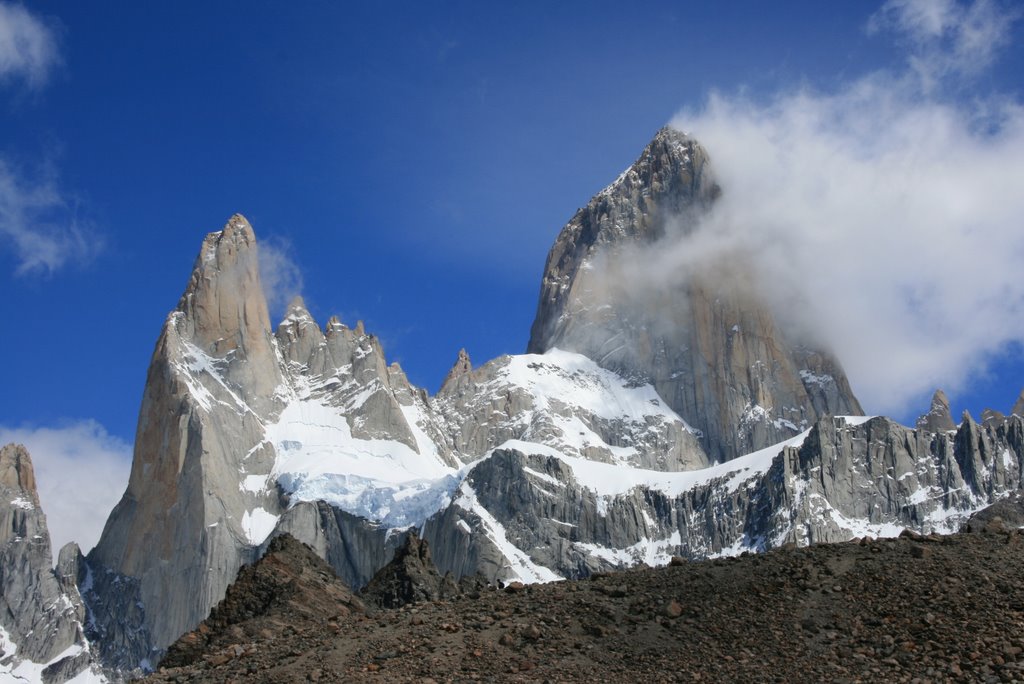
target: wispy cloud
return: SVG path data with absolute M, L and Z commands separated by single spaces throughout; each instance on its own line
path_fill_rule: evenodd
M 867 410 L 899 414 L 937 385 L 955 390 L 1007 346 L 1024 342 L 1024 280 L 1019 276 L 1024 252 L 1024 193 L 1024 105 L 1007 96 L 947 97 L 931 83 L 914 84 L 917 73 L 872 73 L 828 94 L 799 88 L 763 102 L 718 93 L 699 110 L 680 113 L 673 125 L 691 132 L 708 150 L 724 193 L 711 214 L 694 229 L 679 230 L 674 243 L 645 256 L 645 277 L 670 279 L 716 257 L 747 265 L 780 316 L 837 352 Z M 1002 34 L 991 26 L 1013 22 L 992 4 L 888 2 L 881 15 L 922 39 L 914 44 L 914 56 L 923 58 L 932 48 L 927 36 L 943 37 L 946 63 L 982 67 L 996 56 L 977 46 L 972 26 L 994 46 Z M 967 27 L 951 27 L 952 16 L 966 21 Z
M 34 175 L 0 156 L 0 243 L 14 252 L 18 262 L 15 271 L 16 275 L 49 274 L 71 263 L 86 263 L 93 259 L 103 247 L 102 237 L 79 222 L 74 204 L 65 197 L 58 186 L 55 172 L 48 168 Z
M 10 80 L 21 80 L 34 89 L 42 87 L 47 81 L 52 70 L 61 61 L 56 38 L 53 31 L 38 17 L 19 4 L 0 2 L 0 82 Z
M 291 300 L 303 291 L 303 277 L 294 257 L 294 252 L 290 243 L 280 238 L 270 237 L 260 239 L 259 250 L 259 263 L 261 283 L 268 302 L 268 307 L 273 321 L 280 319 Z
M 926 90 L 932 90 L 947 76 L 973 76 L 990 66 L 1000 50 L 1008 44 L 1011 24 L 1020 16 L 1019 10 L 1009 10 L 993 0 L 980 0 L 967 4 L 952 0 L 888 0 L 868 22 L 868 33 L 888 31 L 909 42 L 908 64 Z
M 17 259 L 16 275 L 50 274 L 69 264 L 89 262 L 103 247 L 100 237 L 79 222 L 75 206 L 59 188 L 56 173 L 50 164 L 41 164 L 37 170 L 18 166 L 9 155 L 0 155 L 0 247 L 12 251 Z M 0 2 L 0 86 L 22 81 L 35 90 L 45 85 L 53 68 L 61 61 L 55 33 L 44 21 L 19 4 Z
M 76 541 L 85 553 L 97 543 L 107 517 L 127 486 L 130 469 L 132 449 L 131 445 L 107 433 L 96 421 L 85 420 L 58 427 L 0 427 L 0 445 L 13 442 L 23 444 L 28 448 L 34 467 L 41 504 L 46 515 L 54 555 L 69 541 Z

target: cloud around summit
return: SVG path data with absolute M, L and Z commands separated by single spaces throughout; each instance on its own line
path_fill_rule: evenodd
M 894 34 L 909 50 L 906 70 L 872 72 L 827 92 L 799 86 L 759 101 L 740 94 L 712 93 L 702 107 L 678 113 L 671 125 L 691 134 L 707 148 L 724 195 L 697 231 L 676 237 L 672 246 L 650 256 L 666 279 L 707 254 L 746 253 L 764 294 L 784 320 L 815 336 L 839 356 L 867 412 L 900 414 L 938 386 L 957 392 L 995 356 L 1024 343 L 1024 280 L 1019 276 L 1024 252 L 1024 104 L 1008 94 L 964 94 L 964 77 L 992 64 L 1019 13 L 982 0 L 972 4 L 891 0 L 868 22 L 869 32 Z
M 19 443 L 27 447 L 33 464 L 41 505 L 46 514 L 54 560 L 63 545 L 71 541 L 77 542 L 83 553 L 87 553 L 98 541 L 107 517 L 125 490 L 131 466 L 132 446 L 126 442 L 110 434 L 95 421 L 83 420 L 50 427 L 34 426 L 13 427 L 0 425 L 0 444 Z

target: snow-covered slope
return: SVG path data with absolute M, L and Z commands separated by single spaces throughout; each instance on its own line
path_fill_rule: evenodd
M 702 467 L 708 463 L 694 430 L 661 400 L 651 384 L 632 382 L 602 367 L 583 355 L 552 348 L 545 353 L 501 357 L 474 370 L 463 365 L 461 374 L 453 371 L 433 402 L 464 461 L 481 457 L 492 448 L 511 439 L 540 444 L 583 459 L 662 470 L 682 470 Z
M 692 462 L 703 464 L 703 456 L 687 425 L 661 402 L 650 385 L 631 386 L 625 380 L 580 355 L 554 350 L 545 354 L 504 357 L 462 379 L 458 390 L 448 386 L 433 401 L 423 401 L 419 393 L 409 392 L 421 400 L 401 408 L 399 415 L 415 443 L 353 434 L 352 424 L 375 419 L 358 413 L 377 390 L 389 392 L 396 401 L 394 388 L 365 389 L 350 400 L 340 400 L 321 379 L 311 384 L 307 367 L 293 365 L 277 395 L 287 400 L 279 415 L 264 424 L 266 442 L 273 446 L 276 456 L 270 476 L 247 475 L 239 486 L 255 490 L 279 486 L 291 505 L 304 501 L 324 501 L 344 511 L 390 527 L 418 526 L 449 503 L 471 464 L 486 456 L 495 442 L 524 444 L 533 449 L 561 454 L 579 463 L 593 462 L 628 471 L 635 462 L 680 468 Z M 249 514 L 264 523 L 253 529 L 252 543 L 260 544 L 272 530 L 274 519 L 258 508 Z M 451 434 L 451 441 L 437 444 L 430 435 Z M 458 462 L 454 465 L 441 454 L 453 454 Z

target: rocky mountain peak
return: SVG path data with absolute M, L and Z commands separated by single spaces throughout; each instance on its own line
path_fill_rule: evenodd
M 463 348 L 460 349 L 456 360 L 446 376 L 442 384 L 442 388 L 446 387 L 450 383 L 457 382 L 459 378 L 467 375 L 473 370 L 470 358 L 466 350 Z
M 269 347 L 270 318 L 260 280 L 258 250 L 253 229 L 245 218 L 237 214 L 230 218 L 223 230 L 207 234 L 194 265 L 192 274 L 177 308 L 184 315 L 184 322 L 192 341 L 204 351 L 221 358 L 237 348 L 249 353 L 264 353 Z
M 312 316 L 309 312 L 305 304 L 304 298 L 300 295 L 296 295 L 290 301 L 287 308 L 284 320 L 312 320 Z
M 393 559 L 376 573 L 361 593 L 363 599 L 383 608 L 398 608 L 404 605 L 421 601 L 432 601 L 458 595 L 460 589 L 450 576 L 440 574 L 432 559 L 428 543 L 424 540 L 420 539 L 415 530 L 410 530 L 402 546 L 396 549 Z
M 949 400 L 947 396 L 941 389 L 937 389 L 932 398 L 929 411 L 918 418 L 916 422 L 916 427 L 931 432 L 945 432 L 957 429 L 952 419 Z
M 988 423 L 992 421 L 999 423 L 1004 422 L 1006 415 L 996 409 L 986 408 L 981 412 L 981 423 Z
M 1022 390 L 1011 410 L 1011 415 L 1015 415 L 1019 416 L 1024 417 L 1024 390 Z
M 325 340 L 325 336 L 312 316 L 305 306 L 302 296 L 296 296 L 289 305 L 285 315 L 276 332 L 279 348 L 285 361 L 297 363 L 301 365 L 310 364 L 313 357 L 319 348 L 323 347 Z
M 50 540 L 45 515 L 39 504 L 33 467 L 27 448 L 18 444 L 11 444 L 0 448 L 0 583 L 0 632 L 4 637 L 0 646 L 0 681 L 26 681 L 21 672 L 39 671 L 43 681 L 62 682 L 82 671 L 90 662 L 82 630 L 85 612 L 73 578 L 64 583 L 53 571 Z M 13 676 L 10 667 L 20 672 Z
M 342 329 L 346 327 L 337 315 L 332 315 L 327 321 L 325 333 L 329 337 L 337 333 Z
M 747 272 L 731 263 L 695 268 L 692 273 L 673 273 L 674 283 L 661 285 L 647 271 L 650 251 L 663 240 L 679 241 L 701 227 L 701 219 L 721 193 L 713 175 L 710 157 L 697 141 L 669 127 L 660 129 L 632 166 L 582 208 L 562 230 L 548 256 L 528 350 L 539 354 L 554 348 L 580 353 L 622 376 L 653 385 L 669 406 L 700 433 L 702 445 L 712 460 L 728 460 L 794 436 L 825 413 L 846 415 L 862 413 L 839 362 L 823 350 L 809 348 L 805 340 L 789 339 Z
M 250 643 L 256 639 L 281 640 L 295 633 L 302 633 L 352 614 L 365 614 L 365 606 L 338 578 L 330 566 L 309 547 L 285 533 L 274 538 L 269 544 L 265 555 L 257 561 L 242 568 L 233 584 L 228 588 L 225 595 L 196 630 L 186 633 L 169 648 L 161 663 L 162 667 L 174 667 L 194 662 L 205 649 L 231 653 L 231 657 L 236 657 L 234 650 L 239 642 Z
M 34 506 L 39 505 L 36 483 L 33 467 L 27 450 L 22 444 L 9 444 L 0 448 L 0 486 L 8 489 L 27 497 L 29 502 Z

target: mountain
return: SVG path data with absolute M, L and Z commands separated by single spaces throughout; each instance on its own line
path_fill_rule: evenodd
M 577 352 L 624 376 L 651 384 L 673 410 L 700 432 L 703 447 L 713 461 L 724 461 L 793 437 L 824 415 L 859 415 L 863 412 L 837 359 L 782 329 L 738 254 L 726 260 L 701 261 L 677 284 L 667 276 L 644 286 L 654 253 L 695 232 L 722 192 L 715 181 L 709 155 L 698 142 L 673 129 L 663 127 L 631 167 L 581 209 L 561 231 L 547 258 L 536 317 L 531 330 L 529 350 L 538 354 L 556 348 Z
M 352 586 L 361 586 L 386 562 L 402 539 L 388 530 L 417 525 L 448 505 L 469 467 L 496 446 L 514 439 L 544 445 L 581 458 L 670 470 L 707 463 L 689 427 L 659 400 L 652 387 L 628 383 L 580 355 L 556 352 L 545 356 L 506 357 L 454 376 L 435 399 L 410 384 L 398 364 L 387 364 L 379 341 L 359 324 L 351 329 L 333 317 L 322 331 L 299 299 L 293 302 L 280 326 L 272 333 L 258 273 L 258 249 L 252 227 L 237 215 L 221 231 L 207 235 L 178 306 L 166 320 L 151 361 L 139 419 L 133 465 L 128 487 L 85 565 L 93 578 L 86 597 L 95 617 L 91 629 L 106 662 L 117 667 L 148 666 L 178 635 L 195 626 L 223 594 L 239 567 L 257 558 L 272 532 L 289 532 L 318 550 Z M 504 542 L 485 541 L 474 545 L 471 560 L 459 557 L 460 568 L 469 573 L 476 558 L 491 558 L 495 576 L 506 575 Z
M 40 506 L 31 458 L 23 445 L 10 444 L 0 449 L 0 500 L 6 504 L 0 507 L 0 679 L 12 681 L 20 680 L 63 681 L 77 676 L 79 681 L 92 680 L 90 645 L 84 637 L 85 608 L 76 586 L 77 547 L 71 543 L 61 551 L 57 570 L 51 568 L 51 546 L 45 516 Z
M 322 328 L 298 297 L 272 329 L 258 269 L 259 247 L 252 226 L 239 214 L 205 238 L 180 300 L 163 325 L 147 372 L 130 480 L 97 545 L 85 559 L 73 547 L 62 553 L 58 572 L 92 658 L 114 676 L 155 667 L 182 634 L 195 634 L 216 605 L 251 606 L 230 599 L 229 588 L 244 568 L 295 540 L 311 550 L 352 590 L 366 589 L 370 605 L 397 605 L 422 595 L 450 597 L 461 580 L 545 582 L 683 558 L 710 558 L 860 537 L 955 531 L 971 514 L 1020 490 L 1024 442 L 1024 410 L 952 421 L 942 393 L 914 429 L 862 413 L 837 360 L 783 327 L 750 278 L 700 267 L 667 290 L 628 286 L 636 256 L 696 229 L 719 195 L 707 154 L 697 142 L 669 129 L 660 131 L 635 164 L 577 214 L 557 238 L 545 272 L 529 353 L 501 357 L 476 366 L 462 350 L 435 396 L 413 385 L 361 322 L 350 327 L 332 316 Z M 19 627 L 9 640 L 26 654 L 35 633 Z M 52 573 L 38 553 L 29 575 L 44 584 Z M 42 620 L 54 630 L 65 623 L 49 613 Z M 29 564 L 12 556 L 0 570 Z M 48 588 L 32 605 L 48 607 Z

